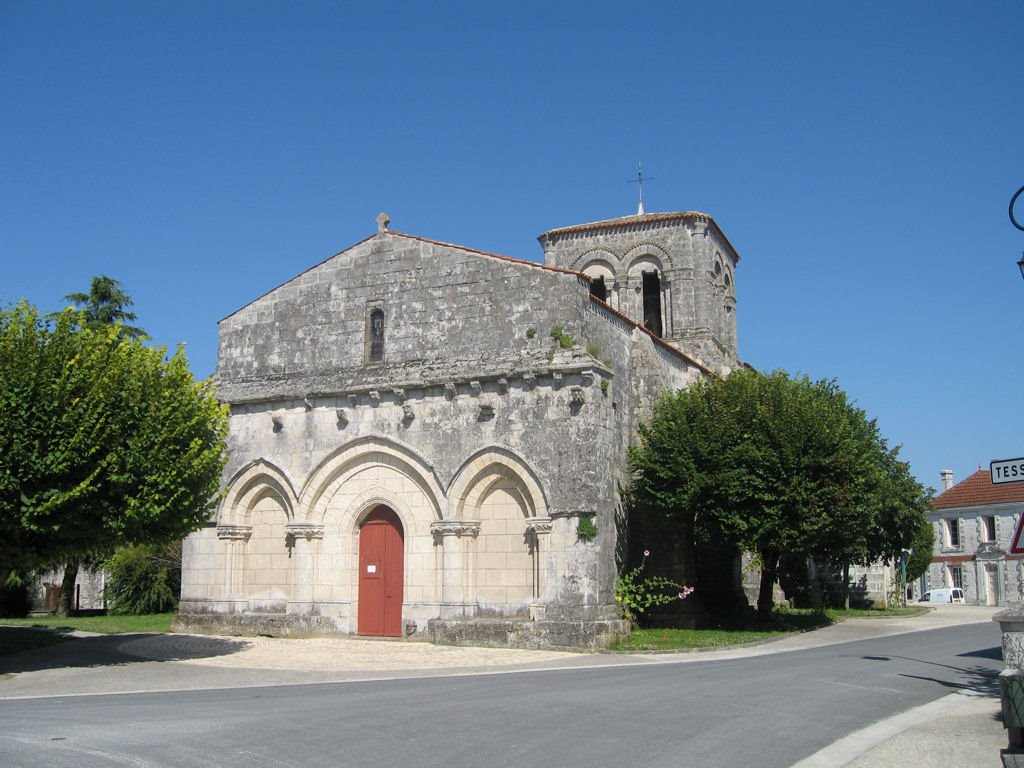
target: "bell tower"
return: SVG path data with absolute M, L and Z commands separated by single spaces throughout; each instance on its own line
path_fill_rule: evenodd
M 584 273 L 590 279 L 592 295 L 636 322 L 653 334 L 714 370 L 725 373 L 739 365 L 736 325 L 735 271 L 740 257 L 710 215 L 692 212 L 646 213 L 551 230 L 538 237 L 544 250 L 545 264 Z

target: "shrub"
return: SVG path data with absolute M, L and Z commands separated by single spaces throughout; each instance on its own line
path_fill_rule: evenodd
M 624 574 L 617 580 L 615 599 L 620 605 L 624 619 L 635 625 L 642 613 L 649 608 L 667 604 L 677 599 L 684 600 L 695 590 L 691 587 L 686 586 L 662 576 L 641 577 L 651 551 L 645 550 L 640 565 Z
M 180 589 L 180 541 L 173 544 L 160 546 L 148 545 L 129 546 L 118 549 L 105 563 L 107 578 L 105 593 L 109 613 L 122 615 L 159 613 L 173 611 L 177 606 Z
M 577 539 L 580 541 L 593 541 L 597 536 L 598 530 L 593 516 L 583 516 L 578 519 L 577 528 Z

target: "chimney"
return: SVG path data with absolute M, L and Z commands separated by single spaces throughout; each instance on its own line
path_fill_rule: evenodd
M 954 486 L 953 477 L 953 471 L 949 469 L 944 469 L 939 472 L 942 479 L 942 488 L 943 492 L 947 491 Z

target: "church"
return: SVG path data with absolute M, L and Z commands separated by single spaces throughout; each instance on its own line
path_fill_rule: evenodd
M 662 392 L 687 386 L 702 377 L 724 375 L 737 367 L 735 272 L 740 257 L 711 216 L 699 212 L 643 213 L 551 230 L 539 236 L 544 262 L 522 260 L 391 230 L 387 215 L 379 215 L 375 233 L 242 307 L 220 322 L 216 384 L 219 399 L 231 407 L 224 497 L 213 521 L 185 541 L 178 631 L 301 636 L 338 633 L 429 640 L 437 643 L 526 647 L 602 648 L 629 631 L 615 600 L 615 584 L 624 545 L 625 518 L 618 490 L 628 483 L 628 448 Z

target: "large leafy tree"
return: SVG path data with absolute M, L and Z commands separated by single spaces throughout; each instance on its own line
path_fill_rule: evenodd
M 766 619 L 773 607 L 772 592 L 783 556 L 814 557 L 820 561 L 846 565 L 891 558 L 912 539 L 923 517 L 926 495 L 881 437 L 874 422 L 852 404 L 834 382 L 794 378 L 779 370 L 767 375 L 743 369 L 724 379 L 708 379 L 661 399 L 651 422 L 640 427 L 640 444 L 630 452 L 634 478 L 628 494 L 637 517 L 656 520 L 685 539 L 757 554 L 762 571 L 757 614 Z
M 113 325 L 119 326 L 118 334 L 121 338 L 144 339 L 148 336 L 142 328 L 127 324 L 137 319 L 136 314 L 128 309 L 135 303 L 124 290 L 120 281 L 105 275 L 99 275 L 92 278 L 89 293 L 74 292 L 65 296 L 64 300 L 73 305 L 81 312 L 81 320 L 87 327 L 94 328 Z M 61 561 L 63 571 L 60 612 L 70 615 L 74 601 L 74 590 L 80 568 L 84 564 L 95 564 L 113 550 L 102 552 L 93 552 Z
M 127 544 L 160 543 L 182 537 L 204 524 L 215 505 L 225 455 L 226 415 L 208 384 L 194 381 L 182 350 L 167 358 L 163 348 L 152 348 L 122 334 L 120 325 L 88 324 L 81 313 L 70 308 L 54 316 L 43 316 L 26 301 L 0 311 L 0 580 L 57 562 L 66 562 Z

